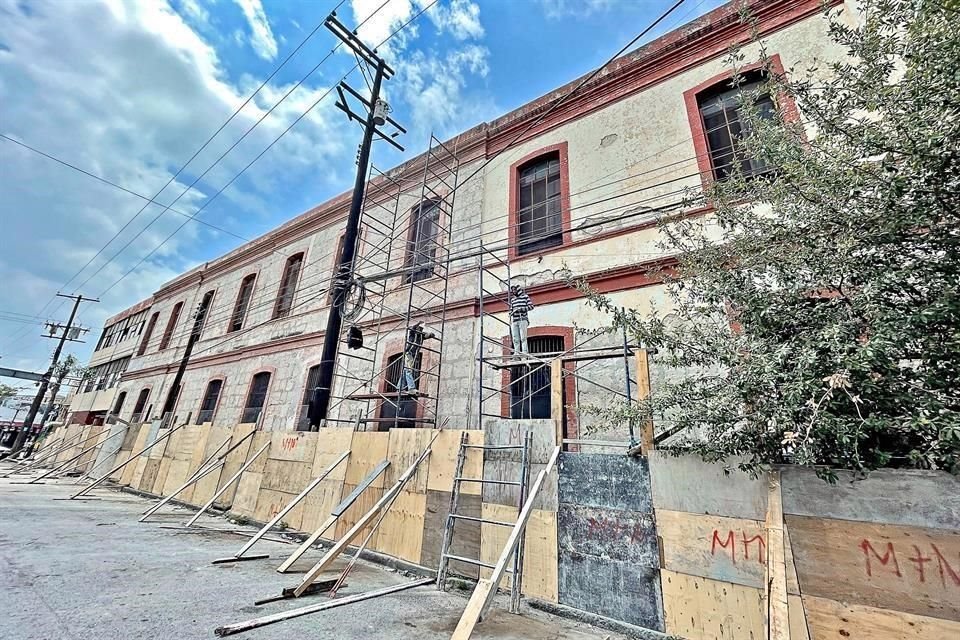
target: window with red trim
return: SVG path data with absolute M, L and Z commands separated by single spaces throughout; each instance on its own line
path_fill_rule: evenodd
M 290 257 L 286 262 L 276 300 L 273 318 L 278 318 L 287 316 L 291 310 L 298 281 L 303 262 L 304 254 L 300 252 Z
M 256 423 L 261 415 L 266 399 L 271 377 L 271 372 L 259 372 L 253 376 L 240 422 L 243 423 Z
M 141 343 L 137 351 L 137 356 L 141 356 L 145 353 L 159 317 L 159 312 L 155 312 L 151 317 L 148 323 Z
M 743 138 L 749 133 L 741 115 L 744 108 L 742 97 L 757 91 L 765 81 L 763 73 L 759 71 L 745 73 L 736 85 L 730 80 L 725 80 L 697 94 L 697 102 L 714 180 L 723 180 L 739 169 L 744 176 L 750 177 L 768 171 L 769 167 L 763 159 L 751 157 L 744 147 Z M 773 119 L 775 110 L 773 99 L 767 92 L 755 99 L 753 106 L 762 118 Z
M 532 160 L 520 166 L 517 171 L 516 248 L 518 255 L 531 253 L 563 244 L 561 160 L 559 151 L 553 151 Z
M 411 211 L 411 218 L 405 262 L 406 268 L 414 268 L 405 278 L 405 282 L 415 282 L 427 279 L 434 275 L 434 264 L 439 246 L 440 236 L 440 203 L 435 200 L 424 200 Z
M 418 401 L 414 397 L 400 396 L 399 392 L 404 368 L 402 352 L 388 356 L 382 386 L 382 391 L 387 397 L 381 401 L 379 412 L 379 430 L 386 431 L 390 428 L 413 428 L 417 426 Z M 417 354 L 413 372 L 414 386 L 418 388 L 420 380 L 420 372 L 422 365 L 422 352 Z
M 178 302 L 173 308 L 159 346 L 159 350 L 163 350 L 168 347 L 177 323 L 183 306 L 183 302 Z
M 201 425 L 207 422 L 212 422 L 222 389 L 224 383 L 224 379 L 214 379 L 209 382 L 194 424 Z
M 252 296 L 256 279 L 256 274 L 249 274 L 242 280 L 231 318 L 228 327 L 228 333 L 240 330 L 243 326 L 245 318 Z

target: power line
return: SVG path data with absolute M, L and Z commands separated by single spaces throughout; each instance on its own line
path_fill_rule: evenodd
M 92 258 L 65 283 L 62 288 L 67 288 L 71 282 L 81 274 L 107 247 L 115 239 L 138 217 L 142 214 L 151 203 L 156 200 L 169 185 L 173 183 L 186 168 L 224 129 L 249 103 L 304 46 L 322 26 L 322 20 L 300 43 L 269 75 L 257 88 L 229 117 L 191 156 L 150 200 L 131 218 L 102 246 Z M 38 313 L 42 313 L 58 297 L 54 294 L 43 306 Z M 336 11 L 346 0 L 340 0 L 332 10 Z M 7 343 L 12 344 L 17 338 Z

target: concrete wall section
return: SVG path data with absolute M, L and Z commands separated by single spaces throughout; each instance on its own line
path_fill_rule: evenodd
M 663 625 L 656 526 L 653 518 L 648 465 L 646 460 L 617 455 L 563 453 L 560 459 L 559 503 L 558 520 L 559 602 L 563 604 L 661 632 Z

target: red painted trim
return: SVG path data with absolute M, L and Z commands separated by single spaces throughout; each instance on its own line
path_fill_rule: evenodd
M 572 241 L 571 230 L 570 193 L 568 149 L 568 143 L 565 141 L 544 147 L 530 153 L 511 164 L 508 171 L 509 188 L 508 207 L 508 259 L 512 261 L 517 259 L 537 256 L 552 250 L 571 245 Z M 540 251 L 521 254 L 517 245 L 519 224 L 518 214 L 519 202 L 519 172 L 528 164 L 544 156 L 553 153 L 558 153 L 560 165 L 560 192 L 562 243 L 557 247 L 551 247 Z
M 180 320 L 185 302 L 181 300 L 173 305 L 170 312 L 166 326 L 162 335 L 158 351 L 162 351 L 170 347 L 175 335 L 176 326 Z
M 211 425 L 215 419 L 227 387 L 227 375 L 221 372 L 217 372 L 209 376 L 203 386 L 203 390 L 197 408 L 197 414 L 192 418 L 195 419 L 198 415 L 202 408 L 210 383 L 215 380 L 222 380 L 222 384 L 212 413 L 210 419 Z
M 241 408 L 240 418 L 242 418 L 244 410 L 246 410 L 252 388 L 253 381 L 255 376 L 260 373 L 266 372 L 270 374 L 270 378 L 268 384 L 261 412 L 256 422 L 262 426 L 269 406 L 270 393 L 276 378 L 276 368 L 272 366 L 264 366 L 251 373 L 250 378 Z
M 713 182 L 713 168 L 707 141 L 706 133 L 699 107 L 698 96 L 706 91 L 714 88 L 719 84 L 727 82 L 733 78 L 734 70 L 728 69 L 685 91 L 683 95 L 688 121 L 691 131 L 698 167 L 701 177 L 702 186 L 706 190 Z M 776 97 L 777 106 L 786 122 L 799 122 L 799 112 L 792 97 L 783 93 L 778 93 Z M 770 71 L 781 78 L 786 76 L 780 55 L 775 54 L 770 57 Z M 764 67 L 762 60 L 740 68 L 740 73 L 746 73 Z
M 257 284 L 258 283 L 260 270 L 251 273 L 247 273 L 240 278 L 237 294 L 234 299 L 234 303 L 230 314 L 227 319 L 225 336 L 242 330 L 250 310 L 251 304 L 255 296 Z M 244 282 L 251 277 L 253 278 L 250 293 L 250 299 L 249 299 L 241 319 L 241 328 L 232 332 L 231 327 L 234 318 L 243 288 Z
M 272 312 L 271 320 L 282 319 L 286 318 L 290 316 L 290 311 L 296 306 L 296 296 L 300 279 L 303 277 L 307 264 L 307 250 L 305 249 L 291 255 L 284 261 Z M 295 279 L 292 284 L 294 291 L 290 301 L 290 306 L 286 313 L 282 315 L 278 313 L 278 306 L 280 302 L 280 292 L 286 278 L 287 270 L 289 266 L 298 256 L 300 259 L 300 265 Z
M 565 412 L 564 438 L 573 439 L 578 438 L 579 431 L 577 414 L 573 406 L 575 399 L 575 380 L 572 374 L 575 370 L 575 363 L 569 362 L 563 365 L 568 374 L 564 382 L 564 402 L 567 406 Z M 528 328 L 528 338 L 542 336 L 563 336 L 564 350 L 571 350 L 574 346 L 574 329 L 568 326 L 560 325 L 543 325 Z M 501 373 L 500 412 L 504 418 L 510 419 L 510 368 L 503 368 Z M 513 351 L 512 338 L 509 334 L 501 337 L 502 347 L 502 355 L 507 356 Z
M 400 354 L 401 359 L 406 337 L 390 339 L 386 342 L 381 360 L 379 388 L 380 393 L 388 393 L 387 372 L 388 362 L 391 357 Z M 420 371 L 428 369 L 428 365 L 434 364 L 435 355 L 421 349 L 421 362 Z M 417 401 L 416 406 L 415 419 L 424 419 L 424 405 Z M 377 400 L 376 415 L 378 419 L 381 415 L 381 411 L 384 401 Z M 421 377 L 419 381 L 425 388 L 430 382 Z M 377 430 L 388 423 L 373 423 Z M 426 392 L 430 393 L 432 389 L 426 388 Z

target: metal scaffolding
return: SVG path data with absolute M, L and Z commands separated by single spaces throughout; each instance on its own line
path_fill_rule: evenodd
M 431 134 L 429 147 L 425 154 L 419 201 L 407 212 L 401 214 L 399 205 L 402 189 L 398 183 L 385 176 L 384 188 L 391 198 L 383 210 L 392 212 L 392 223 L 364 216 L 365 226 L 348 301 L 344 301 L 350 323 L 341 339 L 342 347 L 337 370 L 339 383 L 330 412 L 339 407 L 351 417 L 327 418 L 333 422 L 348 422 L 357 425 L 375 425 L 377 431 L 399 426 L 426 426 L 438 424 L 437 398 L 441 376 L 443 339 L 445 333 L 451 226 L 459 168 L 457 153 Z M 405 371 L 404 356 L 416 327 L 422 328 L 424 339 L 414 348 L 417 358 L 411 373 L 414 384 L 412 389 L 404 388 Z M 399 268 L 392 248 L 398 240 L 398 229 L 406 229 L 405 250 Z M 390 337 L 400 338 L 402 346 L 401 353 L 388 358 L 382 349 Z M 355 340 L 358 332 L 374 336 L 373 343 L 350 349 L 351 331 Z M 385 358 L 381 363 L 377 361 L 378 354 Z M 366 371 L 366 375 L 357 375 L 357 370 Z

